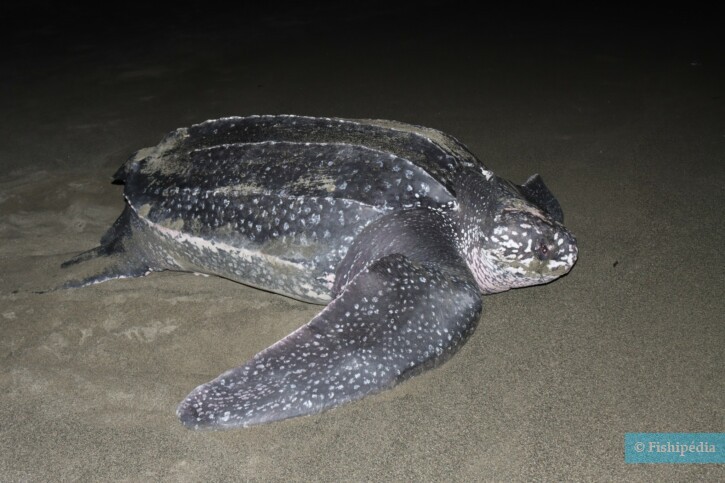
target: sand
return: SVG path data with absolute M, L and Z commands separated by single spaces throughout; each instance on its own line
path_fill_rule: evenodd
M 269 8 L 250 12 L 171 11 L 163 21 L 151 20 L 141 8 L 109 17 L 91 11 L 51 12 L 34 21 L 28 9 L 8 10 L 25 18 L 2 49 L 0 104 L 0 481 L 391 480 L 723 480 L 723 465 L 625 465 L 622 450 L 625 432 L 725 431 L 723 233 L 725 126 L 725 68 L 709 30 L 675 17 L 660 23 L 591 21 L 591 17 L 512 17 L 503 12 L 483 19 L 463 18 L 432 1 L 423 4 L 431 13 L 419 14 L 373 1 L 367 12 Z M 122 187 L 110 184 L 110 175 L 137 149 L 155 144 L 167 131 L 211 118 L 257 113 L 288 113 L 358 118 L 386 118 L 438 128 L 458 137 L 497 174 L 519 182 L 538 171 L 563 205 L 567 225 L 579 240 L 579 261 L 569 276 L 548 285 L 486 297 L 480 325 L 473 337 L 451 361 L 390 391 L 320 415 L 231 432 L 191 432 L 177 423 L 174 407 L 192 388 L 239 364 L 312 318 L 321 308 L 212 277 L 167 272 L 75 290 L 36 294 L 65 280 L 58 264 L 95 244 L 123 208 Z

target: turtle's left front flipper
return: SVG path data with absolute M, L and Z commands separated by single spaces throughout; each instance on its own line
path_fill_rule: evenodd
M 392 387 L 403 380 L 443 361 L 460 347 L 476 326 L 483 303 L 475 280 L 462 261 L 453 257 L 447 262 L 414 260 L 396 253 L 379 258 L 354 276 L 339 296 L 307 324 L 254 357 L 244 365 L 223 374 L 216 379 L 195 389 L 178 407 L 177 414 L 185 426 L 196 429 L 242 427 L 316 413 Z

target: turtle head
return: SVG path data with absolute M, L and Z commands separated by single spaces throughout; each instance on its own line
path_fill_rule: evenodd
M 462 216 L 461 232 L 462 250 L 482 292 L 493 293 L 521 287 L 547 283 L 569 272 L 576 261 L 578 252 L 575 238 L 563 225 L 563 216 L 559 204 L 538 175 L 532 176 L 524 185 L 518 186 L 485 170 L 482 176 L 469 176 L 459 195 L 459 210 Z

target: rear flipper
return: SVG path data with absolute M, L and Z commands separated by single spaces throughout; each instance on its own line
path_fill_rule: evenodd
M 97 247 L 82 253 L 61 264 L 61 268 L 65 269 L 70 267 L 74 269 L 73 278 L 61 285 L 58 289 L 76 288 L 90 285 L 114 279 L 139 277 L 148 274 L 152 269 L 139 248 L 134 246 L 132 239 L 134 226 L 140 222 L 130 207 L 126 206 L 122 213 L 112 226 L 101 239 L 101 245 Z
M 457 263 L 450 265 L 432 262 L 415 262 L 397 253 L 379 259 L 360 272 L 327 307 L 307 324 L 254 357 L 244 365 L 223 374 L 216 379 L 195 389 L 178 407 L 177 414 L 185 426 L 194 429 L 218 429 L 248 426 L 316 413 L 392 387 L 403 380 L 443 361 L 460 347 L 476 326 L 481 310 L 481 298 L 478 287 L 467 268 Z

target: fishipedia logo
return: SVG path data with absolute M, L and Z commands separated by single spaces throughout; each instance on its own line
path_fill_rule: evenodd
M 625 463 L 708 463 L 721 464 L 725 463 L 725 433 L 625 433 Z

